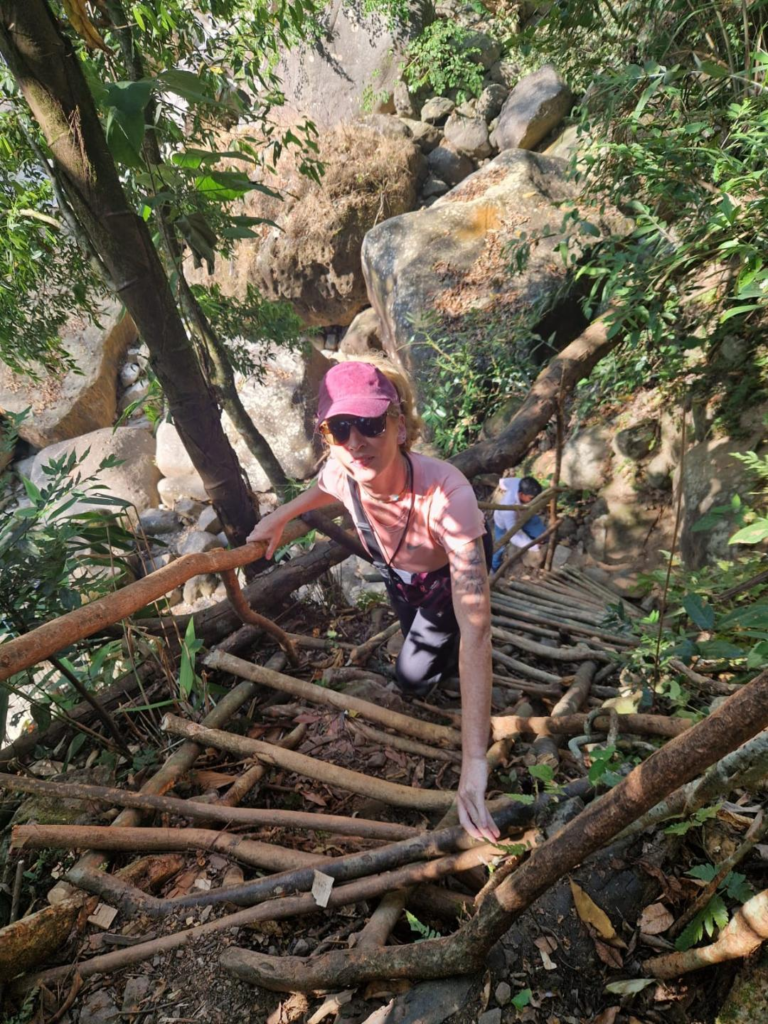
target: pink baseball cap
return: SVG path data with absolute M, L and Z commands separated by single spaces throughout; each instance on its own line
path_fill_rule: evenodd
M 359 361 L 347 361 L 336 364 L 325 374 L 319 390 L 317 419 L 318 425 L 333 416 L 346 415 L 373 417 L 382 415 L 392 403 L 399 405 L 400 399 L 394 386 L 384 374 L 371 363 Z

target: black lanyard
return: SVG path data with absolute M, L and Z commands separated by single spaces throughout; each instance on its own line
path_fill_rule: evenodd
M 370 522 L 366 514 L 361 501 L 359 485 L 351 476 L 347 477 L 348 485 L 353 508 L 353 519 L 365 546 L 371 556 L 372 562 L 384 578 L 394 582 L 403 582 L 398 570 L 392 564 L 400 550 L 407 534 L 415 503 L 415 489 L 413 485 L 413 466 L 407 454 L 403 453 L 408 467 L 408 480 L 407 485 L 412 493 L 405 524 L 397 546 L 391 558 L 387 561 Z

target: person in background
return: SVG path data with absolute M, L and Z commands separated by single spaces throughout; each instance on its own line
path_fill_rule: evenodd
M 454 466 L 410 450 L 420 433 L 421 422 L 415 411 L 411 384 L 392 364 L 345 360 L 328 371 L 321 384 L 318 401 L 317 425 L 330 454 L 314 485 L 258 522 L 247 540 L 267 542 L 266 558 L 274 556 L 286 523 L 297 516 L 340 500 L 351 514 L 362 541 L 384 581 L 392 606 L 399 617 L 404 641 L 396 666 L 396 682 L 404 693 L 422 697 L 442 678 L 456 671 L 457 649 L 462 705 L 462 762 L 457 804 L 460 823 L 475 838 L 495 841 L 500 833 L 485 805 L 492 676 L 489 587 L 487 569 L 492 545 L 471 484 Z
M 514 477 L 502 478 L 499 483 L 501 494 L 496 503 L 506 505 L 516 504 L 527 505 L 542 492 L 542 487 L 535 478 L 528 476 L 521 478 Z M 534 515 L 519 531 L 513 534 L 509 542 L 516 547 L 525 547 L 544 533 L 546 529 L 544 522 L 538 515 Z M 494 527 L 494 547 L 507 532 L 514 527 L 519 514 L 513 510 L 504 511 L 496 510 L 493 515 Z M 494 553 L 491 566 L 492 572 L 496 572 L 504 560 L 505 548 L 501 548 Z M 538 544 L 530 550 L 538 552 Z

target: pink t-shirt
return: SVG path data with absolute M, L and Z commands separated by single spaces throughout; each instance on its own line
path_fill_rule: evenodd
M 433 571 L 447 564 L 447 554 L 482 536 L 485 531 L 485 521 L 470 483 L 459 470 L 444 461 L 411 452 L 409 456 L 413 467 L 414 505 L 407 532 L 393 566 L 413 573 Z M 412 494 L 406 493 L 398 502 L 384 503 L 372 501 L 361 488 L 360 494 L 364 509 L 376 535 L 385 557 L 389 561 L 397 548 L 408 516 Z M 351 512 L 352 506 L 345 469 L 331 456 L 318 475 L 318 484 L 322 490 L 336 498 Z

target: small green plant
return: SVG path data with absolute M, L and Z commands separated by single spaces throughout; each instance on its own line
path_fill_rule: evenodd
M 700 828 L 707 822 L 716 818 L 719 810 L 718 806 L 708 806 L 697 810 L 690 817 L 686 819 L 668 826 L 664 830 L 666 834 L 682 836 L 686 834 L 693 829 Z
M 424 924 L 411 912 L 406 910 L 406 918 L 412 931 L 420 936 L 419 941 L 442 938 L 442 934 L 439 932 L 430 928 Z
M 388 606 L 389 603 L 386 595 L 375 591 L 363 591 L 357 597 L 356 604 L 359 609 L 364 612 L 368 612 L 377 607 Z
M 726 899 L 742 904 L 746 902 L 754 895 L 754 890 L 742 873 L 731 872 L 718 884 L 718 890 L 705 906 L 695 915 L 678 937 L 675 943 L 677 951 L 685 951 L 701 940 L 705 934 L 711 938 L 716 930 L 724 928 L 728 923 L 729 915 L 726 905 Z M 711 882 L 717 874 L 717 868 L 709 863 L 693 866 L 687 873 L 690 877 L 698 879 L 706 883 Z
M 195 661 L 197 653 L 203 646 L 203 641 L 196 638 L 195 634 L 194 617 L 190 616 L 181 647 L 180 657 L 179 676 L 178 680 L 180 693 L 183 699 L 189 700 L 194 690 L 198 692 L 202 685 L 202 681 L 195 671 Z
M 371 113 L 377 104 L 385 104 L 389 101 L 391 94 L 386 88 L 377 88 L 378 81 L 381 77 L 381 73 L 380 69 L 375 69 L 372 73 L 370 82 L 366 84 L 363 90 L 360 103 L 361 110 L 365 113 Z
M 431 349 L 439 358 L 435 360 L 433 372 L 423 381 L 421 414 L 430 432 L 430 438 L 446 458 L 477 440 L 485 421 L 508 403 L 517 399 L 522 402 L 536 373 L 530 354 L 535 337 L 518 323 L 511 325 L 508 318 L 498 316 L 487 319 L 466 314 L 459 332 L 440 323 L 436 317 L 422 317 L 413 324 L 419 344 Z
M 408 46 L 407 61 L 404 72 L 407 83 L 414 92 L 426 87 L 440 96 L 455 92 L 457 101 L 461 103 L 470 97 L 479 95 L 483 87 L 483 67 L 474 59 L 481 51 L 473 42 L 473 34 L 452 21 L 435 20 Z

